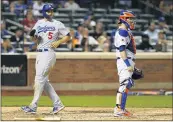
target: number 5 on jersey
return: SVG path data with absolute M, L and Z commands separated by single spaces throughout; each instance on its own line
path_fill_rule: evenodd
M 50 32 L 48 34 L 48 39 L 52 39 L 53 35 L 52 34 L 54 33 Z

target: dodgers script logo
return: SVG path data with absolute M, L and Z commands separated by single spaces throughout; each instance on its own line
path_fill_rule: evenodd
M 51 26 L 43 26 L 45 27 L 38 26 L 38 33 L 43 32 L 47 33 L 45 32 L 49 31 L 55 31 L 55 27 Z

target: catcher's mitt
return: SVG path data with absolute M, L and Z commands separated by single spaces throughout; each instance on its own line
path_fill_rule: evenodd
M 132 75 L 132 79 L 136 80 L 139 79 L 143 78 L 144 76 L 142 70 L 138 69 L 135 67 Z

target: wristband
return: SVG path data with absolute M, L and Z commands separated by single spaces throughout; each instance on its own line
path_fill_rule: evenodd
M 127 67 L 131 66 L 127 58 L 126 60 L 125 58 L 124 63 L 125 63 Z

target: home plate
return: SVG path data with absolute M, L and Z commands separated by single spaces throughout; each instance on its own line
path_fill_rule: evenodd
M 25 120 L 38 121 L 43 121 L 56 120 L 60 120 L 62 118 L 58 117 L 53 116 L 55 117 L 49 116 L 51 117 L 37 117 L 33 118 L 29 118 L 19 117 L 14 119 L 17 120 Z

